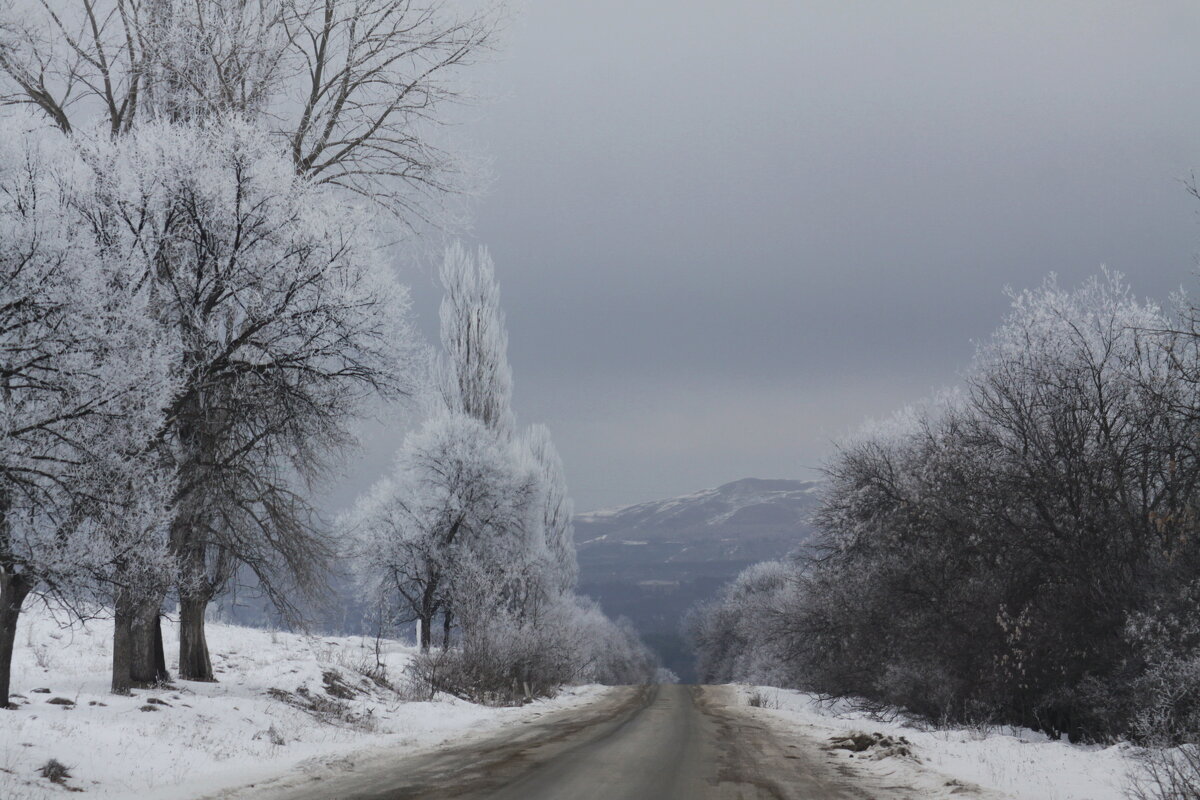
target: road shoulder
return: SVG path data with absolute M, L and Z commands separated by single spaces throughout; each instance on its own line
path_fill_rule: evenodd
M 828 797 L 879 800 L 1010 800 L 1008 795 L 948 776 L 923 764 L 918 750 L 910 756 L 899 754 L 885 755 L 882 749 L 856 753 L 834 746 L 833 739 L 845 737 L 846 730 L 832 725 L 824 726 L 817 720 L 800 720 L 776 709 L 750 706 L 744 687 L 715 686 L 703 688 L 703 701 L 707 712 L 739 727 L 734 741 L 747 742 L 761 754 L 757 762 L 768 770 L 756 780 L 774 786 L 774 796 L 787 799 L 793 796 L 791 789 L 799 783 L 820 785 Z M 728 760 L 731 765 L 752 763 L 734 753 Z
M 542 713 L 534 711 L 504 725 L 467 732 L 434 748 L 424 748 L 418 751 L 392 746 L 370 748 L 331 759 L 311 759 L 285 774 L 203 796 L 202 800 L 328 800 L 332 798 L 433 798 L 441 788 L 452 784 L 457 790 L 476 789 L 494 783 L 500 784 L 529 767 L 531 761 L 550 760 L 574 733 L 630 712 L 644 703 L 645 687 L 611 687 L 592 700 Z

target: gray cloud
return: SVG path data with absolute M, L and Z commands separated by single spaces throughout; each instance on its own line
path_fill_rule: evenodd
M 591 508 L 692 490 L 747 475 L 804 477 L 828 450 L 831 437 L 949 383 L 1005 312 L 1004 286 L 1031 286 L 1052 270 L 1072 284 L 1105 264 L 1127 272 L 1137 292 L 1162 298 L 1179 285 L 1192 285 L 1200 205 L 1187 196 L 1182 181 L 1200 160 L 1200 7 L 1186 2 L 817 2 L 634 0 L 586 3 L 532 0 L 513 31 L 502 63 L 486 68 L 499 101 L 482 110 L 467 132 L 490 150 L 498 180 L 479 206 L 474 234 L 493 249 L 509 317 L 519 416 L 526 421 L 545 420 L 556 433 L 580 507 Z M 428 326 L 436 314 L 436 296 L 420 276 L 417 305 Z

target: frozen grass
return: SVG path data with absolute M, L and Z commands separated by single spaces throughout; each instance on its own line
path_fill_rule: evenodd
M 519 708 L 486 708 L 445 697 L 431 702 L 406 702 L 404 695 L 366 675 L 375 668 L 374 639 L 310 636 L 210 623 L 207 631 L 218 683 L 176 682 L 172 687 L 134 692 L 133 698 L 110 695 L 111 623 L 103 620 L 63 627 L 42 607 L 23 615 L 14 658 L 13 689 L 17 711 L 0 711 L 0 798 L 16 800 L 67 796 L 72 788 L 96 797 L 137 797 L 141 800 L 185 798 L 256 781 L 308 762 L 325 764 L 364 748 L 395 747 L 403 753 L 434 746 L 470 730 L 502 726 L 557 707 L 586 702 L 604 691 L 597 687 L 569 690 L 554 700 Z M 391 640 L 383 642 L 382 659 L 389 677 L 399 678 L 415 649 Z M 53 758 L 67 768 L 71 777 L 57 784 L 39 772 Z M 173 626 L 163 625 L 169 663 L 178 651 Z
M 878 732 L 893 737 L 903 736 L 912 743 L 916 762 L 890 758 L 879 762 L 856 761 L 855 768 L 879 771 L 906 771 L 910 780 L 919 781 L 918 772 L 931 770 L 952 780 L 985 788 L 990 795 L 1032 800 L 1122 800 L 1135 749 L 1126 744 L 1108 747 L 1073 745 L 1029 730 L 1004 727 L 954 728 L 930 728 L 899 717 L 886 721 L 853 710 L 846 704 L 822 704 L 806 693 L 767 687 L 737 687 L 741 701 L 789 727 L 823 742 L 836 735 L 852 731 Z M 942 790 L 930 789 L 925 796 L 961 796 L 963 789 L 940 781 L 925 781 L 932 787 L 940 783 Z M 850 754 L 839 750 L 837 757 L 848 759 Z

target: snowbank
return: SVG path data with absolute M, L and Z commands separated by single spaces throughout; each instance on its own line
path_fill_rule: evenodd
M 976 785 L 1018 800 L 1125 800 L 1124 792 L 1134 750 L 1129 744 L 1106 747 L 1075 745 L 1062 741 L 1055 741 L 1030 730 L 1005 727 L 928 729 L 901 718 L 883 722 L 867 714 L 851 710 L 846 704 L 819 704 L 811 694 L 768 687 L 741 687 L 736 687 L 741 703 L 763 703 L 760 712 L 814 739 L 825 740 L 842 732 L 861 731 L 905 738 L 913 744 L 913 752 L 922 766 L 955 780 Z M 875 763 L 860 756 L 854 766 L 867 769 L 896 770 L 906 760 L 893 757 Z M 850 752 L 835 749 L 836 756 L 849 760 Z
M 443 697 L 433 702 L 410 702 L 366 674 L 376 663 L 373 638 L 309 636 L 210 623 L 208 634 L 218 684 L 177 682 L 174 689 L 135 691 L 133 698 L 109 695 L 112 622 L 98 621 L 63 628 L 46 609 L 34 608 L 24 615 L 18 636 L 12 680 L 17 710 L 0 712 L 0 797 L 11 800 L 69 796 L 68 788 L 80 789 L 95 797 L 137 797 L 141 800 L 186 798 L 260 780 L 308 761 L 326 763 L 364 748 L 393 747 L 404 754 L 436 746 L 467 731 L 502 727 L 552 709 L 589 702 L 605 691 L 600 686 L 568 690 L 556 699 L 519 708 L 495 709 Z M 383 640 L 380 655 L 390 677 L 398 677 L 416 650 L 399 642 Z M 56 786 L 37 772 L 52 757 L 68 767 L 70 779 Z M 175 632 L 164 625 L 168 662 L 178 650 Z

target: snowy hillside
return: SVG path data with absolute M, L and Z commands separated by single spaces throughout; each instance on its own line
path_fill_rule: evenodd
M 807 513 L 813 506 L 813 496 L 820 484 L 814 482 L 747 478 L 680 497 L 646 502 L 622 508 L 576 514 L 576 527 L 590 534 L 594 532 L 635 533 L 643 530 L 654 538 L 669 537 L 669 532 L 693 531 L 701 526 L 718 529 L 722 526 L 788 525 L 804 522 Z M 597 543 L 597 537 L 577 534 L 577 542 L 582 547 Z
M 714 596 L 719 588 L 751 563 L 783 557 L 805 543 L 811 535 L 808 519 L 817 502 L 818 483 L 789 480 L 771 480 L 748 478 L 680 497 L 642 503 L 624 508 L 576 514 L 575 539 L 578 550 L 581 592 L 599 599 L 609 616 L 628 616 L 667 666 L 689 681 L 693 656 L 678 637 L 679 620 L 690 607 Z
M 177 682 L 170 688 L 135 691 L 131 698 L 109 694 L 112 622 L 98 621 L 63 629 L 44 608 L 33 608 L 23 616 L 14 657 L 13 702 L 18 708 L 0 715 L 0 798 L 19 800 L 63 796 L 65 788 L 82 790 L 92 797 L 187 798 L 252 782 L 292 768 L 315 768 L 364 748 L 385 746 L 405 753 L 436 746 L 469 730 L 508 725 L 551 708 L 586 702 L 604 690 L 597 688 L 569 689 L 554 700 L 513 708 L 488 708 L 441 696 L 435 702 L 412 702 L 379 678 L 373 638 L 309 636 L 214 624 L 208 626 L 218 683 Z M 398 684 L 415 648 L 384 639 L 379 652 L 388 678 Z M 38 772 L 52 758 L 66 767 L 70 776 L 57 786 Z M 173 625 L 163 626 L 169 662 L 176 646 Z

